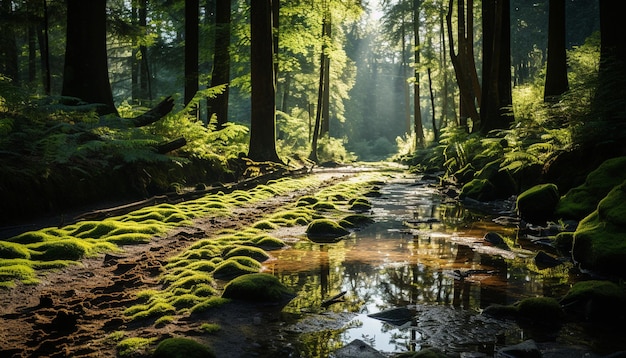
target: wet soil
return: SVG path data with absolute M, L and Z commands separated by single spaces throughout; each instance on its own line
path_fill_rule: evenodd
M 149 320 L 129 322 L 123 315 L 125 308 L 137 303 L 135 293 L 148 289 L 159 289 L 158 276 L 169 258 L 175 255 L 198 239 L 210 237 L 224 229 L 236 229 L 253 223 L 262 217 L 305 195 L 321 189 L 317 188 L 295 191 L 261 202 L 250 204 L 234 209 L 230 217 L 208 218 L 196 221 L 193 227 L 182 227 L 170 232 L 166 237 L 156 238 L 148 244 L 125 246 L 122 253 L 101 255 L 97 257 L 83 260 L 80 264 L 41 276 L 39 285 L 29 285 L 17 284 L 14 288 L 0 290 L 0 357 L 115 357 L 117 343 L 111 333 L 124 331 L 126 337 L 154 338 L 156 342 L 168 337 L 177 336 L 191 337 L 211 346 L 218 357 L 261 357 L 267 332 L 265 323 L 275 320 L 281 307 L 251 305 L 247 303 L 231 302 L 192 318 L 178 317 L 175 322 L 159 327 Z M 349 178 L 355 172 L 337 171 L 313 174 L 321 177 L 324 187 Z M 199 326 L 204 323 L 217 323 L 221 329 L 213 334 L 203 333 Z

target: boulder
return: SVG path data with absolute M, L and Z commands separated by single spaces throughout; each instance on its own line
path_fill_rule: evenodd
M 606 275 L 626 278 L 626 221 L 626 181 L 611 190 L 605 198 L 600 201 L 596 210 L 580 222 L 574 234 L 572 252 L 572 258 L 582 268 Z
M 265 302 L 273 302 L 278 303 L 290 300 L 295 295 L 274 276 L 264 273 L 253 273 L 239 276 L 231 281 L 224 287 L 224 291 L 221 297 L 232 299 L 236 299 L 248 301 Z
M 560 218 L 580 220 L 592 213 L 596 208 L 599 202 L 610 192 L 612 188 L 620 184 L 626 180 L 626 157 L 618 157 L 605 161 L 596 169 L 588 174 L 584 184 L 570 189 L 561 199 L 556 208 L 555 215 Z
M 566 313 L 574 316 L 581 320 L 592 322 L 607 324 L 616 324 L 621 326 L 624 319 L 626 319 L 626 293 L 624 289 L 616 284 L 609 281 L 595 280 L 589 280 L 576 283 L 570 289 L 560 302 Z
M 498 350 L 494 356 L 494 357 L 499 358 L 541 358 L 542 354 L 536 344 L 533 340 L 528 340 L 512 346 L 504 347 Z
M 516 203 L 516 210 L 521 218 L 533 224 L 543 224 L 552 218 L 560 198 L 558 187 L 554 184 L 549 183 L 545 184 L 536 185 L 525 191 L 518 196 Z

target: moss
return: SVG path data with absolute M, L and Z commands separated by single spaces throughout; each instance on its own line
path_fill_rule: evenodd
M 69 239 L 65 240 L 61 240 L 50 242 L 46 242 L 29 245 L 29 248 L 33 250 L 31 254 L 32 259 L 45 261 L 52 260 L 78 260 L 84 257 L 89 250 L 89 245 L 77 239 Z
M 191 314 L 198 314 L 220 306 L 228 302 L 229 300 L 225 298 L 219 297 L 208 297 L 191 308 L 189 312 Z
M 157 346 L 152 356 L 154 358 L 210 358 L 215 356 L 211 349 L 209 347 L 199 343 L 194 340 L 186 338 L 167 338 L 160 342 Z
M 124 313 L 126 316 L 130 316 L 131 320 L 144 319 L 154 317 L 159 317 L 170 314 L 174 314 L 176 310 L 174 306 L 166 302 L 158 301 L 158 300 L 153 303 L 149 305 L 139 305 L 133 306 L 127 309 Z
M 260 268 L 256 268 L 248 266 L 244 264 L 233 258 L 230 258 L 217 265 L 213 274 L 215 278 L 220 279 L 229 279 L 246 274 L 259 272 Z
M 193 294 L 184 294 L 176 297 L 174 299 L 171 303 L 176 309 L 186 308 L 190 308 L 194 306 L 199 303 L 202 299 L 199 297 Z
M 307 236 L 314 239 L 320 239 L 324 238 L 333 239 L 350 234 L 347 230 L 334 221 L 329 219 L 318 219 L 311 222 L 308 226 L 306 230 Z
M 349 201 L 348 204 L 350 207 L 349 209 L 353 211 L 367 211 L 371 210 L 372 206 L 371 202 L 368 199 L 360 197 L 358 198 L 354 198 Z
M 131 245 L 150 242 L 154 236 L 150 234 L 136 233 L 132 233 L 128 233 L 108 236 L 105 240 L 109 242 L 113 243 L 117 245 Z
M 267 235 L 261 235 L 252 239 L 249 243 L 245 243 L 244 245 L 250 245 L 261 248 L 265 250 L 270 250 L 279 249 L 285 246 L 285 243 L 281 240 L 277 238 Z
M 213 284 L 213 280 L 209 274 L 201 272 L 197 272 L 189 276 L 184 277 L 177 280 L 171 283 L 171 288 L 183 288 L 190 289 L 197 285 L 204 284 Z
M 296 206 L 307 206 L 316 204 L 319 200 L 316 198 L 312 196 L 303 196 L 299 198 L 296 203 Z
M 469 198 L 480 201 L 488 201 L 496 199 L 495 193 L 495 187 L 489 180 L 485 179 L 473 179 L 463 186 L 460 195 L 460 199 Z
M 222 329 L 221 328 L 219 324 L 209 323 L 202 323 L 199 328 L 203 333 L 208 334 L 213 334 L 218 332 Z
M 608 326 L 616 325 L 620 326 L 626 317 L 626 292 L 624 288 L 610 281 L 592 280 L 579 282 L 573 285 L 567 293 L 561 300 L 561 304 L 565 307 L 566 312 L 582 320 L 607 324 Z
M 205 284 L 198 284 L 200 285 L 196 285 L 191 289 L 193 289 L 192 293 L 198 297 L 209 297 L 215 295 L 216 291 L 211 285 Z
M 274 230 L 278 228 L 279 226 L 267 220 L 261 220 L 253 225 L 254 228 L 264 230 Z
M 323 201 L 325 202 L 319 202 L 313 205 L 313 209 L 320 211 L 325 210 L 335 210 L 337 209 L 335 205 L 331 202 Z
M 576 301 L 597 298 L 603 298 L 620 302 L 626 299 L 626 294 L 623 288 L 614 283 L 609 281 L 593 280 L 584 281 L 574 284 L 562 299 L 563 304 L 567 304 Z
M 50 234 L 43 231 L 33 231 L 31 232 L 27 232 L 11 238 L 10 238 L 5 241 L 27 245 L 28 244 L 57 240 L 58 237 Z
M 278 302 L 287 299 L 293 298 L 293 293 L 286 287 L 274 276 L 264 273 L 257 273 L 255 274 L 248 274 L 240 276 L 234 279 L 225 286 L 222 297 L 232 299 L 262 302 Z
M 365 215 L 359 214 L 352 214 L 354 215 L 349 215 L 345 217 L 341 220 L 339 224 L 346 229 L 360 226 L 364 226 L 368 224 L 372 223 L 375 221 L 370 217 Z
M 596 208 L 598 204 L 613 188 L 626 180 L 626 157 L 620 157 L 607 160 L 601 164 L 598 168 L 588 174 L 584 184 L 574 188 L 569 191 L 562 197 L 556 210 L 557 215 L 562 218 L 579 220 L 592 213 Z
M 86 222 L 78 227 L 71 235 L 80 238 L 100 238 L 119 228 L 120 228 L 120 223 L 112 220 L 105 220 L 98 222 Z
M 262 249 L 257 247 L 249 246 L 236 246 L 228 250 L 224 253 L 224 257 L 228 258 L 236 256 L 246 256 L 255 259 L 256 261 L 263 262 L 267 260 L 270 256 Z
M 154 323 L 156 327 L 161 327 L 171 323 L 175 321 L 175 317 L 173 316 L 168 315 L 158 318 Z
M 559 201 L 560 197 L 558 189 L 555 184 L 548 183 L 534 186 L 520 194 L 516 201 L 516 209 L 522 219 L 532 223 L 543 224 L 553 216 L 556 207 Z
M 27 248 L 20 244 L 10 242 L 0 241 L 0 258 L 5 259 L 12 259 L 17 258 L 26 259 L 30 259 L 30 253 Z
M 564 316 L 564 314 L 559 303 L 556 299 L 549 297 L 533 297 L 524 299 L 517 303 L 516 304 L 518 312 L 518 320 L 522 320 L 537 325 L 551 326 L 560 324 Z
M 8 287 L 9 286 L 13 286 L 13 281 L 18 280 L 24 283 L 32 284 L 37 283 L 35 271 L 32 267 L 22 264 L 16 264 L 12 265 L 0 266 L 0 282 L 7 283 L 2 286 Z
M 597 210 L 585 218 L 580 222 L 574 234 L 572 254 L 574 259 L 581 267 L 608 275 L 626 278 L 626 267 L 623 263 L 626 259 L 626 225 L 621 224 L 624 219 L 619 217 L 620 213 L 626 214 L 626 207 L 623 203 L 626 199 L 626 183 L 614 188 L 600 203 Z
M 133 337 L 131 338 L 127 338 L 118 343 L 117 348 L 118 355 L 121 357 L 130 357 L 135 355 L 135 353 L 146 348 L 156 340 L 156 338 L 147 338 Z

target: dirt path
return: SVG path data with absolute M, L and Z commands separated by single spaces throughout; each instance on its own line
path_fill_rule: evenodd
M 319 188 L 293 191 L 261 202 L 250 204 L 234 209 L 230 217 L 212 217 L 196 221 L 194 227 L 183 227 L 172 231 L 165 237 L 154 239 L 149 244 L 125 246 L 123 253 L 114 255 L 109 254 L 90 259 L 85 259 L 81 263 L 40 277 L 41 281 L 39 285 L 26 285 L 18 284 L 13 288 L 0 291 L 0 357 L 116 357 L 116 341 L 110 337 L 112 333 L 123 331 L 129 337 L 139 337 L 161 339 L 171 336 L 194 336 L 212 346 L 218 357 L 239 357 L 250 356 L 245 352 L 261 351 L 265 330 L 262 323 L 274 319 L 275 309 L 236 303 L 227 304 L 189 320 L 184 318 L 160 328 L 155 328 L 152 322 L 128 322 L 123 315 L 124 309 L 137 303 L 134 293 L 142 290 L 159 288 L 158 277 L 167 260 L 198 239 L 209 237 L 226 228 L 237 229 L 253 223 L 263 216 L 274 211 L 304 195 L 316 192 Z M 323 180 L 322 188 L 352 176 L 354 172 L 341 170 L 319 172 L 315 174 Z M 200 323 L 217 323 L 222 328 L 216 334 L 208 335 L 200 331 Z M 254 356 L 264 356 L 259 352 Z

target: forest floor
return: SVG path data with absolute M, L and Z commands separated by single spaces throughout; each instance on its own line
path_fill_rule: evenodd
M 251 225 L 265 215 L 323 187 L 348 179 L 360 170 L 339 169 L 315 171 L 311 174 L 319 177 L 323 184 L 319 187 L 293 191 L 261 202 L 252 203 L 233 209 L 231 217 L 212 217 L 195 221 L 193 227 L 180 227 L 146 244 L 125 246 L 122 253 L 113 255 L 109 254 L 82 260 L 80 264 L 42 275 L 38 285 L 18 284 L 12 288 L 0 290 L 0 357 L 116 357 L 119 353 L 119 337 L 115 339 L 116 332 L 123 332 L 128 337 L 151 337 L 156 342 L 168 337 L 177 336 L 194 337 L 212 347 L 218 357 L 236 357 L 263 356 L 262 347 L 268 333 L 264 323 L 274 319 L 280 308 L 233 302 L 228 303 L 189 319 L 183 318 L 159 328 L 147 322 L 130 322 L 122 315 L 125 309 L 137 303 L 136 292 L 159 288 L 158 275 L 167 260 L 201 238 L 210 237 L 224 229 L 236 229 Z M 207 322 L 218 324 L 221 330 L 212 334 L 203 333 L 199 325 Z

